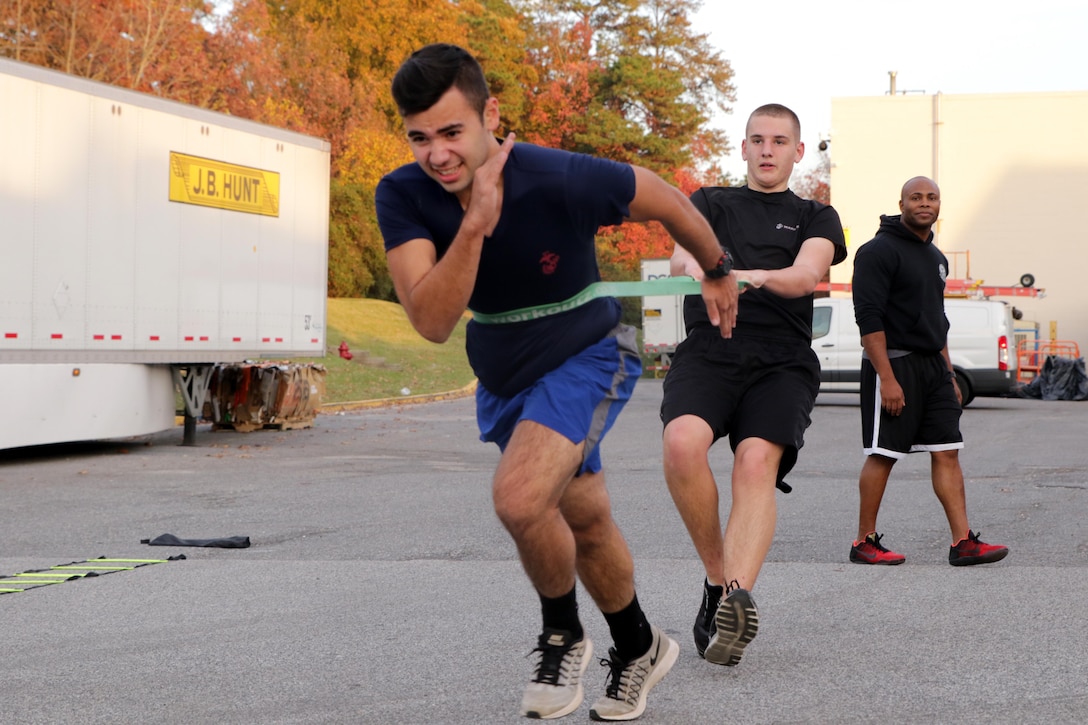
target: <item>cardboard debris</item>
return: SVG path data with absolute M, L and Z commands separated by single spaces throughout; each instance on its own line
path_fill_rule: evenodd
M 212 376 L 204 416 L 212 420 L 214 428 L 229 428 L 245 432 L 267 427 L 281 429 L 311 427 L 325 393 L 326 368 L 319 364 L 290 364 L 270 362 L 217 365 Z

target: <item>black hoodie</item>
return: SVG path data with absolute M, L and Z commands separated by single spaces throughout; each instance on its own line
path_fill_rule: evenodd
M 949 326 L 944 310 L 944 292 L 948 266 L 946 257 L 933 243 L 933 233 L 924 241 L 902 224 L 900 215 L 888 216 L 882 215 L 879 230 L 874 238 L 860 247 L 855 255 L 852 285 L 856 320 L 862 336 L 879 331 L 885 332 L 888 349 L 925 353 L 939 353 L 946 345 Z

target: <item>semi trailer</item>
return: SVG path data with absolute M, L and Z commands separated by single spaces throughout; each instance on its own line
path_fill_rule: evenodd
M 180 399 L 184 404 L 187 440 L 201 411 L 214 365 L 263 358 L 321 357 L 325 352 L 330 146 L 323 140 L 0 57 L 0 402 L 0 449 L 63 442 L 137 436 L 174 427 Z

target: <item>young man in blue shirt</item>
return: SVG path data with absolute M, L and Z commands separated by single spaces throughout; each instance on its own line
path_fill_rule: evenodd
M 394 287 L 412 325 L 429 341 L 444 342 L 467 308 L 473 312 L 465 346 L 477 378 L 477 416 L 482 440 L 496 442 L 503 452 L 492 482 L 494 509 L 515 542 L 524 569 L 539 596 L 543 620 L 536 670 L 522 697 L 523 716 L 552 719 L 577 710 L 583 696 L 581 677 L 593 650 L 578 616 L 574 582 L 579 578 L 608 622 L 615 645 L 609 650 L 606 692 L 590 709 L 594 720 L 631 720 L 643 714 L 647 694 L 677 660 L 679 645 L 647 621 L 635 594 L 632 556 L 612 516 L 598 446 L 631 393 L 642 368 L 633 328 L 620 323 L 620 304 L 612 297 L 581 302 L 577 295 L 599 279 L 594 240 L 599 226 L 655 219 L 709 271 L 701 289 L 709 317 L 725 337 L 731 334 L 736 315 L 737 281 L 707 222 L 681 193 L 645 168 L 519 143 L 494 136 L 500 125 L 498 100 L 490 96 L 480 65 L 462 48 L 438 43 L 416 51 L 397 72 L 392 88 L 415 160 L 382 178 L 375 197 Z

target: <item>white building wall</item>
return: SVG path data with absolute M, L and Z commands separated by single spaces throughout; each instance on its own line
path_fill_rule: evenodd
M 934 178 L 942 189 L 942 206 L 936 242 L 950 259 L 951 275 L 982 280 L 989 285 L 1015 285 L 1024 273 L 1034 274 L 1037 287 L 1046 288 L 1046 298 L 1005 298 L 1024 312 L 1024 321 L 1038 321 L 1042 338 L 1050 337 L 1052 324 L 1057 338 L 1075 340 L 1088 356 L 1088 284 L 1084 281 L 1088 258 L 1088 233 L 1080 219 L 1088 196 L 1088 92 L 962 95 L 907 95 L 832 99 L 831 198 L 848 232 L 850 255 L 845 263 L 832 268 L 832 282 L 850 281 L 854 251 L 876 232 L 880 214 L 897 214 L 900 186 L 917 174 Z

